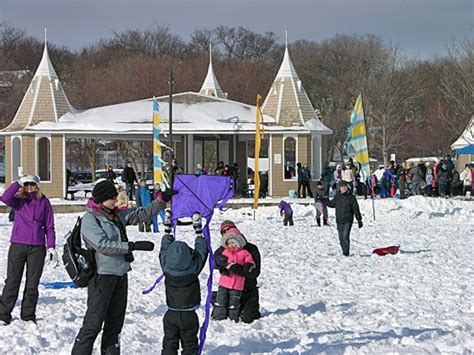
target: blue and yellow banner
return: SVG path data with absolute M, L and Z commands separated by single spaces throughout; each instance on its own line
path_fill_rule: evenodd
M 362 95 L 359 94 L 351 115 L 351 125 L 349 128 L 349 136 L 346 145 L 352 147 L 351 155 L 353 155 L 355 161 L 356 161 L 360 164 L 359 169 L 359 173 L 361 177 L 361 181 L 365 181 L 371 174 L 370 170 L 367 137 L 364 112 L 363 108 Z
M 159 182 L 159 183 L 163 182 L 162 162 L 161 155 L 161 144 L 159 139 L 160 133 L 160 127 L 159 127 L 161 119 L 159 113 L 160 106 L 156 98 L 157 97 L 153 97 L 153 165 L 154 163 L 153 175 L 154 183 Z

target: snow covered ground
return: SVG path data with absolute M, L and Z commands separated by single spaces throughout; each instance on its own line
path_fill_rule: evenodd
M 371 201 L 359 200 L 364 220 L 364 228 L 360 230 L 354 226 L 352 237 L 351 257 L 343 257 L 335 237 L 334 210 L 330 210 L 333 229 L 315 227 L 313 207 L 295 206 L 295 227 L 283 227 L 276 206 L 258 209 L 254 223 L 250 208 L 216 213 L 211 225 L 214 248 L 219 245 L 218 226 L 223 219 L 233 219 L 247 238 L 259 246 L 263 261 L 260 287 L 262 319 L 251 324 L 236 324 L 229 321 L 210 322 L 205 350 L 207 354 L 294 353 L 314 354 L 397 353 L 472 353 L 474 349 L 474 264 L 472 256 L 474 229 L 474 202 L 414 197 L 405 200 L 376 200 L 376 223 L 372 218 Z M 39 321 L 37 326 L 19 321 L 19 306 L 14 309 L 14 319 L 10 326 L 0 328 L 0 353 L 68 353 L 82 321 L 87 293 L 85 289 L 46 289 L 40 286 L 40 297 L 37 314 Z M 122 335 L 123 353 L 159 353 L 163 334 L 162 318 L 166 310 L 163 284 L 146 297 L 140 292 L 150 285 L 160 272 L 157 249 L 152 253 L 136 253 L 130 280 L 128 313 Z M 6 214 L 0 214 L 0 231 L 3 241 L 0 245 L 0 287 L 3 287 L 10 229 Z M 77 214 L 57 215 L 58 244 L 63 244 L 62 236 L 72 227 Z M 43 281 L 69 281 L 63 267 L 45 269 Z M 401 244 L 400 254 L 381 257 L 371 254 L 373 248 Z M 129 235 L 132 240 L 143 238 L 159 242 L 160 235 L 139 234 L 135 227 L 129 227 Z M 191 241 L 193 237 L 190 227 L 179 227 L 178 238 Z M 201 278 L 203 290 L 208 273 L 207 266 Z M 199 314 L 202 321 L 202 309 Z

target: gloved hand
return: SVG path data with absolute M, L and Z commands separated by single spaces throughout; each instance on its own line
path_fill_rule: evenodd
M 55 249 L 56 248 L 48 248 L 47 255 L 47 264 L 55 267 L 58 266 L 58 255 Z
M 358 222 L 358 227 L 361 228 L 363 227 L 363 224 L 361 220 L 359 221 Z
M 222 275 L 228 276 L 230 275 L 230 271 L 225 267 L 224 266 L 219 268 L 219 273 Z
M 154 243 L 149 241 L 139 241 L 135 242 L 129 242 L 129 251 L 131 252 L 135 250 L 148 251 L 152 251 L 154 248 Z
M 248 273 L 252 272 L 255 268 L 256 266 L 254 264 L 250 263 L 245 263 L 243 266 L 243 272 Z
M 225 266 L 226 265 L 228 261 L 228 257 L 224 255 L 220 254 L 221 255 L 215 256 L 215 264 L 219 267 Z
M 170 189 L 172 188 L 167 188 L 162 194 L 164 203 L 165 202 L 169 202 L 171 200 L 172 196 L 177 194 L 178 192 L 175 190 Z
M 230 265 L 229 271 L 235 274 L 240 275 L 243 273 L 243 267 L 240 265 L 236 263 L 231 266 Z

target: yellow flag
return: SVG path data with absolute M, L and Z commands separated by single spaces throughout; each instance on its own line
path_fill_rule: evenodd
M 261 105 L 262 97 L 257 93 L 256 102 L 256 130 L 255 137 L 254 174 L 254 198 L 253 209 L 258 209 L 258 203 L 260 187 L 259 164 L 259 159 L 261 143 L 261 139 L 263 139 L 263 133 L 264 135 L 263 129 L 260 128 L 263 123 L 263 116 L 261 110 Z

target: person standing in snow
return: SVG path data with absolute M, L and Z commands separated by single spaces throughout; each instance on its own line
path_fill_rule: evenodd
M 137 191 L 136 196 L 136 202 L 138 208 L 143 208 L 147 207 L 151 204 L 152 200 L 152 192 L 148 188 L 146 184 L 146 179 L 140 179 L 140 185 Z M 139 232 L 151 232 L 152 217 L 150 220 L 143 221 L 143 222 L 138 224 Z
M 165 219 L 165 214 L 164 210 L 160 210 L 159 214 L 153 216 L 152 225 L 153 223 L 153 233 L 159 233 L 158 219 L 158 215 L 160 215 L 160 217 L 163 223 L 164 223 Z M 163 198 L 163 190 L 162 192 L 160 183 L 156 182 L 154 186 L 154 189 L 152 193 L 152 199 L 155 200 L 162 200 Z
M 223 320 L 228 318 L 233 321 L 238 322 L 240 317 L 241 299 L 242 293 L 244 289 L 245 277 L 231 272 L 227 273 L 221 273 L 219 280 L 219 287 L 217 293 L 212 316 L 214 320 Z M 221 237 L 221 244 L 224 249 L 222 255 L 227 257 L 227 260 L 223 267 L 228 269 L 234 265 L 240 265 L 243 271 L 251 272 L 255 267 L 255 263 L 251 255 L 247 250 L 243 249 L 246 243 L 246 241 L 236 227 L 232 227 Z
M 138 185 L 138 182 L 136 174 L 131 161 L 127 161 L 127 165 L 124 169 L 122 177 L 122 181 L 126 183 L 126 191 L 128 195 L 129 200 L 132 202 L 135 196 L 135 181 Z
M 280 216 L 284 217 L 283 221 L 283 225 L 285 226 L 289 225 L 292 226 L 294 225 L 293 218 L 293 211 L 290 205 L 286 201 L 282 200 L 281 200 L 278 206 L 280 209 Z
M 450 182 L 450 175 L 447 169 L 447 165 L 446 163 L 442 163 L 441 165 L 441 169 L 440 170 L 439 168 L 437 181 L 438 185 L 438 193 L 440 197 L 449 197 L 449 191 L 448 187 Z
M 26 280 L 21 309 L 21 320 L 30 321 L 36 323 L 36 308 L 39 294 L 38 288 L 44 265 L 46 254 L 48 262 L 56 266 L 58 258 L 55 248 L 55 236 L 54 214 L 49 200 L 40 190 L 40 178 L 36 176 L 25 176 L 11 184 L 4 192 L 1 201 L 15 211 L 15 221 L 13 225 L 7 264 L 7 275 L 0 301 L 0 323 L 10 324 L 12 318 L 11 313 L 17 300 L 24 269 L 26 264 Z
M 73 355 L 91 354 L 95 340 L 102 329 L 101 354 L 120 354 L 120 335 L 124 322 L 127 304 L 128 284 L 128 278 L 127 273 L 131 270 L 130 263 L 134 261 L 133 251 L 151 251 L 155 248 L 151 241 L 140 241 L 132 242 L 128 240 L 126 226 L 150 220 L 152 216 L 165 207 L 165 201 L 154 201 L 148 208 L 120 210 L 116 208 L 117 190 L 111 181 L 105 180 L 95 185 L 92 194 L 86 205 L 87 210 L 82 219 L 81 234 L 86 246 L 95 252 L 96 275 L 87 283 L 88 291 L 87 308 L 82 327 L 76 337 L 72 351 Z
M 198 277 L 206 262 L 208 255 L 207 244 L 202 233 L 202 219 L 200 214 L 196 212 L 192 217 L 193 225 L 196 235 L 193 251 L 184 241 L 176 241 L 171 233 L 171 211 L 167 210 L 165 214 L 165 234 L 162 239 L 159 257 L 161 266 L 165 277 L 165 284 L 166 302 L 168 309 L 163 319 L 164 333 L 162 354 L 177 354 L 181 342 L 182 354 L 198 354 L 198 337 L 199 323 L 196 311 L 199 307 L 201 302 L 200 285 Z
M 117 178 L 116 174 L 113 169 L 113 167 L 112 165 L 108 165 L 106 171 L 104 175 L 104 178 L 114 183 L 116 182 L 116 178 Z
M 336 209 L 336 220 L 339 239 L 344 256 L 349 256 L 350 242 L 349 238 L 354 216 L 357 218 L 359 228 L 363 227 L 362 219 L 356 197 L 351 193 L 345 181 L 341 181 L 340 186 L 340 194 L 336 195 L 334 199 L 327 202 L 328 207 Z
M 326 227 L 328 224 L 328 212 L 327 207 L 328 195 L 325 194 L 325 190 L 322 181 L 318 181 L 316 185 L 316 189 L 314 191 L 315 204 L 316 214 L 316 220 L 319 227 L 321 227 L 321 215 L 323 215 L 323 223 Z
M 465 196 L 468 192 L 472 193 L 471 190 L 472 181 L 471 172 L 473 169 L 469 166 L 471 165 L 467 163 L 465 164 L 465 168 L 460 174 L 460 181 L 461 179 L 463 185 L 463 189 L 462 194 Z
M 245 323 L 252 323 L 253 321 L 261 318 L 259 302 L 259 293 L 257 285 L 257 279 L 260 274 L 261 266 L 261 258 L 259 250 L 257 246 L 247 241 L 247 240 L 243 234 L 241 234 L 245 241 L 244 249 L 249 252 L 255 264 L 254 268 L 248 266 L 246 267 L 238 264 L 234 264 L 227 268 L 228 261 L 228 257 L 222 254 L 225 249 L 222 245 L 214 251 L 215 269 L 219 270 L 221 275 L 227 275 L 234 274 L 245 277 L 245 281 L 244 286 L 240 300 L 240 320 Z M 237 228 L 234 222 L 229 220 L 225 220 L 220 227 L 221 236 L 225 236 L 231 228 Z M 215 307 L 212 314 L 214 316 Z

